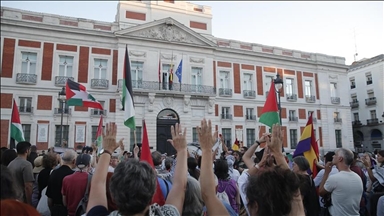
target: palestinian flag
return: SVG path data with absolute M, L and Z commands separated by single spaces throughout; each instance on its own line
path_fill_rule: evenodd
M 260 117 L 259 122 L 271 127 L 275 124 L 280 123 L 280 121 L 278 111 L 277 101 L 276 99 L 275 86 L 273 82 L 271 82 L 271 84 L 269 92 L 265 103 L 263 108 L 261 112 L 261 116 Z
M 78 106 L 94 108 L 98 109 L 103 110 L 103 108 L 101 104 L 90 94 L 86 91 L 86 87 L 69 79 L 67 79 L 66 88 L 66 98 L 68 106 Z
M 17 106 L 15 100 L 13 100 L 13 104 L 11 122 L 11 138 L 18 142 L 25 141 L 23 131 Z
M 123 84 L 123 95 L 122 102 L 124 113 L 124 125 L 134 130 L 136 129 L 135 122 L 135 112 L 133 96 L 132 84 L 131 71 L 130 62 L 128 53 L 128 49 L 126 46 L 125 58 L 124 63 Z
M 100 148 L 101 150 L 102 144 L 102 140 L 103 124 L 103 119 L 102 115 L 100 115 L 100 119 L 96 135 L 96 143 L 95 143 L 99 150 Z

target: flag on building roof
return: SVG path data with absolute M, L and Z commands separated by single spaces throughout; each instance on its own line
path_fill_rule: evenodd
M 263 108 L 261 112 L 261 116 L 260 117 L 259 122 L 271 127 L 275 124 L 280 123 L 280 119 L 279 118 L 277 102 L 276 98 L 275 87 L 274 83 L 272 80 L 269 92 L 265 103 Z
M 134 130 L 136 129 L 135 120 L 135 110 L 133 96 L 132 84 L 131 69 L 129 57 L 128 52 L 128 48 L 126 45 L 126 49 L 124 62 L 124 66 L 123 71 L 124 69 L 123 78 L 123 95 L 122 102 L 124 113 L 124 125 Z
M 142 123 L 143 132 L 142 139 L 142 145 L 141 152 L 140 161 L 144 161 L 148 162 L 150 166 L 154 169 L 155 169 L 155 167 L 152 158 L 151 152 L 150 150 L 148 137 L 145 120 L 143 120 Z M 159 204 L 161 206 L 165 204 L 165 199 L 162 192 L 159 182 L 157 182 L 156 190 L 154 195 L 152 199 L 152 204 L 155 203 Z
M 181 60 L 175 73 L 178 78 L 179 83 L 183 82 L 182 81 L 182 64 L 183 60 Z
M 240 143 L 238 139 L 236 138 L 234 143 L 232 147 L 232 150 L 238 151 L 240 147 Z
M 311 171 L 314 178 L 317 174 L 317 169 L 316 164 L 319 158 L 319 152 L 314 132 L 313 125 L 312 112 L 309 117 L 308 121 L 302 133 L 300 140 L 297 145 L 295 152 L 294 150 L 293 158 L 297 156 L 304 156 L 308 161 L 309 162 Z
M 11 120 L 11 135 L 10 133 L 11 138 L 18 142 L 25 141 L 24 135 L 20 119 L 18 108 L 16 103 L 14 99 L 13 100 L 13 104 Z
M 66 102 L 68 106 L 78 106 L 94 108 L 98 109 L 103 110 L 101 103 L 96 100 L 92 95 L 87 92 L 86 87 L 78 83 L 71 80 L 72 79 L 67 79 L 66 86 Z
M 100 150 L 102 147 L 102 140 L 103 124 L 103 118 L 101 114 L 100 117 L 100 118 L 98 127 L 96 135 L 96 143 L 95 143 L 98 149 Z

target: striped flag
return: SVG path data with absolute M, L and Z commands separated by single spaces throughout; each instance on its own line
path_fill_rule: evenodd
M 13 139 L 17 141 L 18 142 L 25 141 L 24 135 L 21 123 L 17 105 L 14 99 L 13 100 L 13 104 L 11 120 L 11 139 Z
M 103 124 L 103 119 L 102 115 L 100 115 L 100 119 L 96 135 L 96 147 L 97 145 L 98 149 L 101 149 L 102 145 L 102 140 Z
M 94 108 L 98 109 L 103 110 L 101 103 L 96 100 L 92 95 L 87 92 L 86 87 L 78 83 L 71 80 L 72 79 L 67 79 L 66 86 L 66 98 L 68 106 L 78 106 Z
M 126 46 L 125 58 L 124 61 L 123 82 L 123 95 L 122 102 L 124 113 L 124 125 L 134 130 L 136 129 L 135 120 L 135 112 L 133 96 L 132 84 L 131 71 L 130 62 L 128 52 L 128 47 Z

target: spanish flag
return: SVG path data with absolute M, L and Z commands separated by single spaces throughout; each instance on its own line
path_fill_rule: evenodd
M 293 156 L 293 158 L 297 156 L 304 156 L 308 161 L 309 162 L 311 171 L 314 178 L 317 174 L 316 163 L 318 161 L 319 157 L 319 152 L 317 144 L 315 137 L 313 126 L 312 116 L 312 112 L 304 129 L 299 142 Z
M 236 138 L 234 143 L 232 147 L 232 150 L 238 151 L 240 147 L 240 144 L 237 138 Z

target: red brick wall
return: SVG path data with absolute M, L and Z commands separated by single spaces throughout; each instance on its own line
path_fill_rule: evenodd
M 54 44 L 52 43 L 46 43 L 45 41 L 43 51 L 43 58 L 42 73 L 41 80 L 48 80 L 48 81 L 52 79 L 52 72 L 53 58 L 53 54 Z
M 3 48 L 3 52 L 2 67 L 1 77 L 12 78 L 13 72 L 14 59 L 15 47 L 15 39 L 8 38 L 4 38 Z
M 255 69 L 254 65 L 252 65 L 242 64 L 241 67 L 241 69 L 246 70 L 255 70 Z
M 291 75 L 295 75 L 295 71 L 293 70 L 286 70 L 285 68 L 284 73 L 284 74 Z
M 224 62 L 218 61 L 217 65 L 218 63 L 218 67 L 226 67 L 231 68 L 232 66 L 233 65 L 229 62 Z
M 262 68 L 261 66 L 257 66 L 256 68 L 257 84 L 257 94 L 260 95 L 264 95 L 263 88 L 263 81 Z
M 92 54 L 96 54 L 107 55 L 111 55 L 111 51 L 110 49 L 98 48 L 93 47 L 92 50 Z
M 37 110 L 52 110 L 52 96 L 44 95 L 38 95 L 38 99 Z
M 0 146 L 3 147 L 8 147 L 9 141 L 9 136 L 8 138 L 9 133 L 9 129 L 10 125 L 9 120 L 5 120 L 1 119 L 1 136 L 0 141 L 1 139 L 1 144 Z
M 297 71 L 297 80 L 298 94 L 298 98 L 303 98 L 303 88 L 302 81 L 303 83 L 302 78 L 302 73 L 299 71 Z
M 315 74 L 315 78 L 316 92 L 316 97 L 319 101 L 320 97 L 319 88 L 318 80 L 318 76 L 319 75 Z
M 57 44 L 56 47 L 57 51 L 58 50 L 68 51 L 77 52 L 77 46 L 73 45 L 61 44 Z
M 243 106 L 239 105 L 234 105 L 234 117 L 243 117 Z
M 219 114 L 218 108 L 218 104 L 215 104 L 215 116 L 218 116 Z
M 117 77 L 118 71 L 117 73 L 118 67 L 118 50 L 113 50 L 113 60 L 112 75 L 112 85 L 117 85 Z
M 115 113 L 116 107 L 116 99 L 110 99 L 109 106 L 109 112 Z
M 272 67 L 263 67 L 264 71 L 267 72 L 276 73 L 276 68 Z
M 30 47 L 35 48 L 40 48 L 41 46 L 41 42 L 36 41 L 22 40 L 20 39 L 18 42 L 18 46 Z
M 257 110 L 257 116 L 260 117 L 261 115 L 261 114 L 263 107 L 259 107 L 258 105 Z
M 281 108 L 281 118 L 283 119 L 287 118 L 287 113 L 286 108 Z
M 75 106 L 74 109 L 75 111 L 84 112 L 88 112 L 88 107 Z
M 131 19 L 133 19 L 145 21 L 146 19 L 146 15 L 145 13 L 141 13 L 130 11 L 126 11 L 126 18 Z
M 304 109 L 300 109 L 298 110 L 299 114 L 299 119 L 306 119 L 306 110 Z
M 193 28 L 198 29 L 207 30 L 207 24 L 205 23 L 198 22 L 194 21 L 190 21 L 190 27 Z
M 12 107 L 12 102 L 13 104 L 12 98 L 13 100 L 13 94 L 5 93 L 1 93 L 1 105 L 0 103 L 1 108 L 6 108 L 11 109 Z
M 303 76 L 308 77 L 313 77 L 313 73 L 307 72 L 303 72 Z
M 322 132 L 322 128 L 320 127 L 318 128 L 319 134 L 319 143 L 318 143 L 320 147 L 323 147 L 323 143 Z
M 85 83 L 89 82 L 88 81 L 88 71 L 89 53 L 89 47 L 82 47 L 81 45 L 80 49 L 79 62 L 78 80 L 78 82 Z
M 321 120 L 321 111 L 319 110 L 317 110 L 317 119 Z
M 241 89 L 240 72 L 240 65 L 236 63 L 233 64 L 234 72 L 233 74 L 234 78 L 234 93 L 240 94 L 241 93 Z

